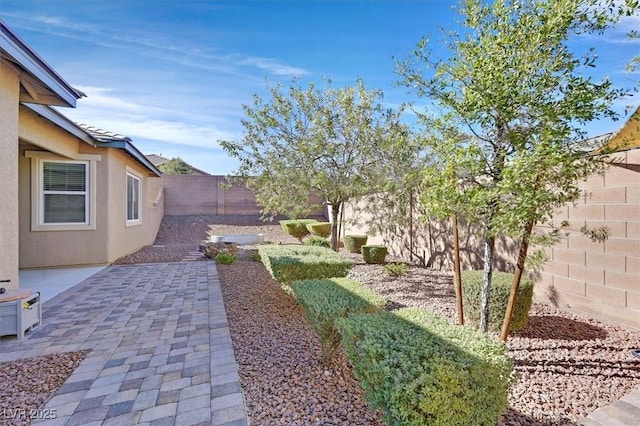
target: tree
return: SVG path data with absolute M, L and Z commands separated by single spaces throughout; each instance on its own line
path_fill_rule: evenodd
M 584 71 L 596 66 L 596 55 L 593 49 L 576 56 L 568 49 L 567 42 L 572 35 L 597 33 L 618 22 L 622 6 L 627 12 L 637 12 L 637 4 L 621 6 L 617 1 L 579 0 L 497 0 L 491 6 L 480 0 L 465 0 L 460 6 L 465 28 L 460 33 L 450 32 L 445 46 L 451 53 L 450 58 L 438 59 L 428 51 L 430 41 L 422 39 L 412 59 L 399 64 L 398 70 L 404 84 L 414 89 L 418 96 L 434 100 L 463 137 L 444 140 L 432 147 L 442 169 L 456 164 L 456 174 L 463 177 L 459 190 L 453 190 L 450 177 L 435 174 L 438 169 L 427 170 L 426 177 L 435 189 L 422 200 L 433 209 L 448 207 L 482 224 L 485 260 L 481 328 L 487 330 L 488 306 L 496 236 L 501 233 L 519 239 L 520 246 L 512 292 L 517 291 L 535 224 L 549 219 L 554 209 L 576 199 L 580 194 L 576 182 L 607 165 L 605 158 L 594 158 L 586 154 L 578 142 L 584 139 L 583 124 L 604 117 L 616 117 L 612 103 L 627 94 L 626 90 L 615 88 L 606 78 L 596 82 Z M 505 327 L 510 318 L 506 315 L 502 338 L 506 340 Z M 424 115 L 424 120 L 433 125 L 434 120 Z
M 406 131 L 399 123 L 399 113 L 384 109 L 380 102 L 383 95 L 379 90 L 368 91 L 359 78 L 354 87 L 334 88 L 328 80 L 325 90 L 320 90 L 312 83 L 304 90 L 295 79 L 286 91 L 282 85 L 270 88 L 270 99 L 266 101 L 254 94 L 252 106 L 243 105 L 245 116 L 241 122 L 246 132 L 242 141 L 220 141 L 221 145 L 231 157 L 238 159 L 240 164 L 235 174 L 255 191 L 257 201 L 263 208 L 263 216 L 282 214 L 295 217 L 307 214 L 317 207 L 310 204 L 309 193 L 315 192 L 321 195 L 329 206 L 332 225 L 331 241 L 333 250 L 338 250 L 338 235 L 339 213 L 344 203 L 375 191 L 384 180 L 384 158 L 392 154 L 395 137 Z
M 189 164 L 184 161 L 179 157 L 173 158 L 163 163 L 159 166 L 160 171 L 164 174 L 171 175 L 188 175 L 193 174 L 193 170 Z

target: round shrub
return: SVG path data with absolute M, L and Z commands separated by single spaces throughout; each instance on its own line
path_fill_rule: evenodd
M 313 246 L 318 246 L 323 247 L 330 248 L 330 244 L 329 240 L 323 237 L 313 235 L 315 236 L 311 236 L 304 241 L 305 246 L 306 245 Z
M 302 239 L 310 233 L 306 225 L 310 223 L 315 223 L 318 221 L 314 219 L 293 219 L 289 220 L 284 220 L 280 221 L 280 225 L 285 232 L 290 235 L 302 242 Z
M 227 265 L 233 264 L 235 262 L 236 258 L 237 257 L 233 254 L 229 253 L 219 253 L 215 258 L 216 263 Z
M 350 253 L 361 253 L 361 247 L 366 244 L 368 238 L 367 235 L 344 235 L 343 240 L 345 246 Z
M 314 223 L 309 223 L 306 225 L 307 229 L 312 235 L 326 238 L 330 236 L 331 232 L 332 224 L 329 222 L 318 222 Z
M 386 257 L 388 251 L 386 246 L 380 245 L 362 245 L 361 250 L 365 263 L 372 264 L 383 264 Z
M 513 274 L 504 272 L 493 272 L 492 277 L 489 306 L 489 330 L 497 332 L 501 330 L 512 284 Z M 463 305 L 466 321 L 473 325 L 477 326 L 480 321 L 483 274 L 483 270 L 462 272 L 463 298 Z M 517 300 L 509 330 L 514 331 L 523 329 L 528 323 L 528 318 L 533 296 L 533 281 L 523 276 L 519 288 Z

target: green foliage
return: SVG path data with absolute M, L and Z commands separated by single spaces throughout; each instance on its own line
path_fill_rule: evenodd
M 362 245 L 361 250 L 365 263 L 372 264 L 383 264 L 386 257 L 388 251 L 386 246 L 380 245 Z
M 407 271 L 407 264 L 399 262 L 395 263 L 390 263 L 385 265 L 385 269 L 390 275 L 398 277 L 399 276 L 404 275 Z
M 250 249 L 245 253 L 247 253 L 247 257 L 252 261 L 261 261 L 261 258 L 259 254 L 257 249 Z
M 494 272 L 493 276 L 489 302 L 489 330 L 500 332 L 503 323 L 512 283 L 513 274 L 501 272 Z M 465 319 L 468 323 L 478 325 L 480 317 L 481 295 L 483 276 L 483 271 L 462 271 L 463 303 Z M 531 307 L 534 287 L 532 280 L 523 277 L 519 287 L 517 300 L 509 330 L 514 331 L 523 329 L 528 323 L 529 311 Z
M 453 325 L 443 318 L 431 312 L 414 308 L 405 308 L 396 311 L 373 314 L 352 314 L 347 318 L 335 320 L 335 324 L 342 337 L 343 350 L 353 365 L 353 370 L 371 405 L 383 411 L 385 425 L 483 425 L 494 426 L 508 407 L 507 395 L 512 379 L 512 362 L 508 357 L 505 345 L 474 329 Z
M 310 205 L 309 194 L 315 192 L 336 209 L 331 210 L 331 222 L 339 224 L 338 207 L 345 201 L 378 191 L 386 172 L 378 165 L 394 155 L 396 135 L 407 131 L 407 127 L 399 123 L 400 112 L 395 112 L 382 105 L 382 91 L 368 90 L 360 78 L 353 87 L 334 88 L 330 80 L 325 82 L 325 88 L 321 90 L 312 82 L 305 89 L 295 79 L 287 89 L 281 85 L 269 88 L 270 96 L 266 101 L 254 94 L 252 106 L 244 105 L 245 118 L 241 121 L 245 131 L 243 139 L 235 141 L 220 141 L 221 146 L 233 158 L 237 159 L 240 165 L 234 173 L 254 191 L 265 215 L 286 214 L 299 217 L 310 213 L 319 207 Z M 331 239 L 336 251 L 338 239 L 334 233 Z
M 386 301 L 363 285 L 360 281 L 346 278 L 328 278 L 324 279 L 294 281 L 291 286 L 295 296 L 304 309 L 307 320 L 320 339 L 322 347 L 322 360 L 325 365 L 329 365 L 340 343 L 340 336 L 334 326 L 334 320 L 345 317 L 353 313 L 371 313 L 380 311 L 384 306 Z
M 612 0 L 509 0 L 490 2 L 479 0 L 463 0 L 460 5 L 464 30 L 448 32 L 444 44 L 449 57 L 435 57 L 432 53 L 440 50 L 432 47 L 426 38 L 419 42 L 413 58 L 397 65 L 404 84 L 435 105 L 435 109 L 420 115 L 428 129 L 432 163 L 425 170 L 423 185 L 430 190 L 423 192 L 421 202 L 428 214 L 447 218 L 456 213 L 482 226 L 485 245 L 485 276 L 489 276 L 493 261 L 493 248 L 497 235 L 513 236 L 523 243 L 519 263 L 525 262 L 532 224 L 548 221 L 557 208 L 575 200 L 582 194 L 576 183 L 595 172 L 603 170 L 611 161 L 606 157 L 588 155 L 582 142 L 585 138 L 584 124 L 603 118 L 618 118 L 613 104 L 631 93 L 630 89 L 618 88 L 605 76 L 594 77 L 597 54 L 594 49 L 570 49 L 568 44 L 574 37 L 600 33 L 617 22 L 621 13 L 637 14 L 639 7 L 635 2 L 616 2 Z
M 215 261 L 220 264 L 229 265 L 234 263 L 236 259 L 236 255 L 229 253 L 218 253 L 215 257 Z
M 328 239 L 320 236 L 315 236 L 315 235 L 306 239 L 304 242 L 305 245 L 314 246 L 318 246 L 328 248 L 330 248 L 330 243 Z
M 367 235 L 344 235 L 343 239 L 344 245 L 348 252 L 353 253 L 361 253 L 361 247 L 366 244 L 368 237 Z
M 288 234 L 296 238 L 300 241 L 311 232 L 307 228 L 307 224 L 315 223 L 318 221 L 314 219 L 292 219 L 290 220 L 281 220 L 280 224 L 283 230 Z
M 193 174 L 193 170 L 191 166 L 179 157 L 168 160 L 163 163 L 158 167 L 160 171 L 164 174 L 171 175 L 189 175 Z
M 318 222 L 316 223 L 311 223 L 307 224 L 307 229 L 312 235 L 326 238 L 331 235 L 332 224 L 329 222 Z
M 314 246 L 294 245 L 265 245 L 258 248 L 262 262 L 275 280 L 281 283 L 286 289 L 293 281 L 300 280 L 334 277 L 345 277 L 353 265 L 352 261 L 327 248 Z

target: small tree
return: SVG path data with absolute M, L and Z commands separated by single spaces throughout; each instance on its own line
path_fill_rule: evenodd
M 497 0 L 491 6 L 480 0 L 464 0 L 461 7 L 465 30 L 460 33 L 449 33 L 447 46 L 452 54 L 448 59 L 433 59 L 426 39 L 420 42 L 414 60 L 399 64 L 399 71 L 405 85 L 414 88 L 418 95 L 435 99 L 444 112 L 449 113 L 465 138 L 448 140 L 434 146 L 434 154 L 444 164 L 458 164 L 466 179 L 462 192 L 451 190 L 451 178 L 429 174 L 434 193 L 427 195 L 427 202 L 442 206 L 459 206 L 468 217 L 482 223 L 484 244 L 484 277 L 481 328 L 487 330 L 488 305 L 496 235 L 505 234 L 521 240 L 514 282 L 516 292 L 526 258 L 534 224 L 548 219 L 555 208 L 574 200 L 580 195 L 576 182 L 605 166 L 607 161 L 596 161 L 579 148 L 577 142 L 584 138 L 583 124 L 600 118 L 617 116 L 611 107 L 613 101 L 626 95 L 626 91 L 616 88 L 606 79 L 595 81 L 583 72 L 595 65 L 596 57 L 593 48 L 581 56 L 575 56 L 566 45 L 570 35 L 600 32 L 619 19 L 619 2 L 591 0 Z M 630 2 L 628 10 L 638 11 L 638 2 Z M 465 204 L 459 204 L 460 194 L 464 196 Z
M 256 194 L 257 201 L 263 208 L 263 216 L 284 214 L 294 217 L 310 213 L 316 206 L 309 204 L 309 194 L 315 192 L 321 195 L 329 206 L 332 225 L 331 240 L 333 250 L 338 250 L 338 235 L 339 213 L 343 204 L 352 199 L 361 197 L 376 190 L 384 180 L 382 164 L 387 156 L 393 155 L 393 140 L 405 130 L 399 123 L 398 113 L 383 108 L 380 102 L 383 93 L 378 90 L 368 91 L 359 78 L 353 87 L 333 88 L 330 81 L 326 82 L 327 88 L 321 92 L 312 82 L 305 90 L 295 80 L 286 91 L 281 85 L 269 89 L 271 97 L 267 102 L 255 94 L 252 106 L 244 106 L 245 118 L 241 121 L 246 133 L 242 141 L 221 141 L 222 146 L 230 156 L 239 160 L 240 164 L 236 173 Z
M 175 157 L 163 163 L 159 167 L 160 171 L 164 174 L 171 175 L 188 175 L 193 174 L 193 170 L 190 165 L 183 160 L 179 157 Z

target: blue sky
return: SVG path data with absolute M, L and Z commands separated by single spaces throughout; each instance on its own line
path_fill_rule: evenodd
M 453 28 L 458 17 L 452 10 L 454 2 L 437 0 L 299 1 L 111 0 L 1 0 L 0 17 L 68 82 L 89 95 L 79 101 L 76 109 L 60 109 L 63 113 L 75 121 L 129 136 L 144 154 L 157 153 L 169 158 L 179 156 L 196 167 L 214 174 L 230 174 L 236 166 L 218 146 L 217 140 L 242 138 L 242 104 L 249 104 L 253 93 L 265 94 L 265 78 L 270 84 L 289 83 L 294 76 L 302 76 L 303 80 L 320 82 L 325 76 L 331 78 L 336 86 L 352 85 L 360 76 L 368 87 L 382 89 L 389 107 L 410 100 L 419 101 L 394 84 L 400 79 L 394 72 L 394 60 L 408 57 L 422 36 L 438 36 L 440 27 Z M 627 41 L 624 31 L 640 27 L 640 21 L 635 17 L 622 23 L 619 29 L 604 36 L 575 40 L 576 49 L 594 45 L 600 55 L 596 76 L 607 75 L 618 85 L 638 84 L 639 75 L 626 75 L 624 66 L 632 56 L 640 53 L 640 43 Z M 592 136 L 618 129 L 622 123 L 602 122 L 589 126 L 588 131 Z M 638 104 L 638 99 L 620 105 Z

